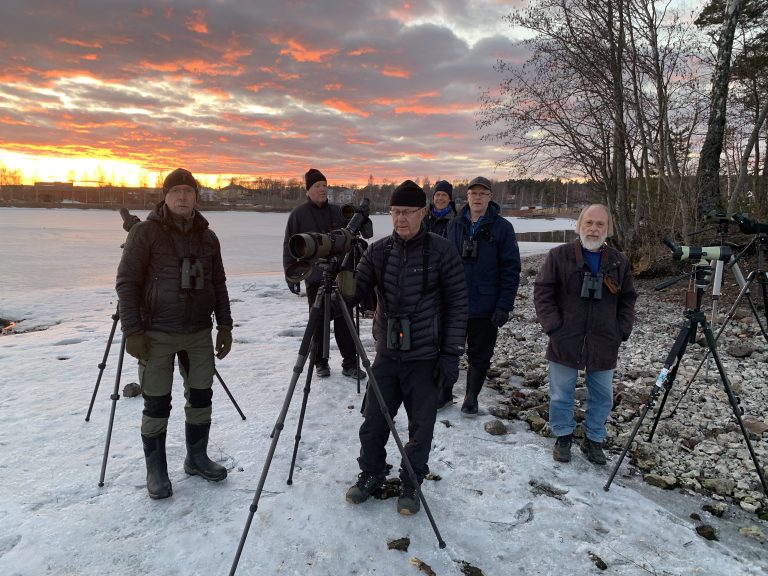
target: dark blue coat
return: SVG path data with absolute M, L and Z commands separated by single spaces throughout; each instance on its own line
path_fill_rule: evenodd
M 484 220 L 476 226 L 474 232 L 470 237 L 469 208 L 466 204 L 450 223 L 448 229 L 448 239 L 462 256 L 465 240 L 475 240 L 477 246 L 476 257 L 462 257 L 467 287 L 469 310 L 469 318 L 490 318 L 496 308 L 509 312 L 513 310 L 519 283 L 521 264 L 518 246 L 514 229 L 511 223 L 500 215 L 500 206 L 490 201 Z

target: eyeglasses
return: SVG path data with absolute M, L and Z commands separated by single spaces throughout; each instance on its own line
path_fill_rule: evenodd
M 393 218 L 397 218 L 401 216 L 409 217 L 415 214 L 421 210 L 421 208 L 415 208 L 411 209 L 390 209 L 390 213 Z
M 470 196 L 485 197 L 490 196 L 491 193 L 487 191 L 473 190 L 471 190 L 466 193 Z

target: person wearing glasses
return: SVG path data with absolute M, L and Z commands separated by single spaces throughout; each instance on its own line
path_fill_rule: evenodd
M 461 408 L 461 416 L 472 417 L 478 415 L 478 398 L 491 362 L 499 330 L 507 321 L 513 309 L 518 288 L 521 266 L 519 251 L 514 229 L 511 223 L 502 216 L 500 206 L 493 201 L 491 181 L 479 175 L 468 184 L 467 203 L 448 227 L 448 240 L 452 242 L 463 260 L 468 295 L 467 352 L 468 367 L 465 396 Z M 446 387 L 439 401 L 440 409 L 452 403 L 452 391 Z
M 376 353 L 372 370 L 389 414 L 393 419 L 402 403 L 407 413 L 409 437 L 404 449 L 420 485 L 429 471 L 428 462 L 436 417 L 439 388 L 444 381 L 455 382 L 458 377 L 459 358 L 464 349 L 467 308 L 467 293 L 459 255 L 447 240 L 427 231 L 423 223 L 426 201 L 424 190 L 409 179 L 393 190 L 390 201 L 393 230 L 392 234 L 371 244 L 357 267 L 355 301 L 360 302 L 375 291 L 378 301 L 373 322 L 373 335 Z M 354 505 L 366 501 L 386 480 L 386 446 L 391 432 L 376 396 L 369 389 L 363 408 L 364 420 L 359 431 L 361 446 L 358 462 L 361 471 L 356 482 L 346 493 L 346 500 Z M 401 462 L 400 473 L 403 489 L 397 503 L 398 512 L 405 515 L 416 514 L 420 508 L 418 493 L 405 465 Z

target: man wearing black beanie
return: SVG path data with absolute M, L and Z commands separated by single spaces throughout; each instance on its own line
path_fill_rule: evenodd
M 447 237 L 447 229 L 450 222 L 456 215 L 456 209 L 452 197 L 453 188 L 449 181 L 443 180 L 439 180 L 435 185 L 431 202 L 424 220 L 427 230 L 443 237 Z
M 293 209 L 289 216 L 285 231 L 283 246 L 283 263 L 285 271 L 298 260 L 289 251 L 289 240 L 293 235 L 303 233 L 326 233 L 346 227 L 346 221 L 342 215 L 341 208 L 328 202 L 327 179 L 318 169 L 310 168 L 305 174 L 304 178 L 306 190 L 307 201 Z M 354 341 L 342 317 L 336 317 L 334 321 L 334 333 L 337 344 L 342 356 L 342 375 L 355 379 L 368 377 L 363 370 L 359 371 Z M 305 285 L 310 309 L 313 305 L 322 282 L 322 271 L 315 265 L 311 274 L 305 281 Z M 330 369 L 327 358 L 322 358 L 318 355 L 315 360 L 316 374 L 320 377 L 330 377 Z M 323 328 L 327 321 L 325 318 L 319 325 L 314 340 L 316 347 L 322 340 Z M 288 288 L 296 295 L 300 295 L 300 284 L 287 279 Z
M 459 357 L 463 353 L 467 312 L 467 297 L 462 263 L 458 254 L 446 239 L 428 232 L 422 224 L 427 198 L 422 188 L 407 179 L 392 192 L 390 206 L 394 230 L 391 235 L 373 243 L 364 254 L 357 268 L 355 302 L 363 301 L 374 292 L 379 296 L 373 326 L 376 354 L 372 369 L 389 413 L 393 418 L 402 403 L 408 416 L 409 439 L 404 449 L 417 478 L 411 478 L 404 463 L 399 467 L 403 490 L 397 502 L 397 511 L 405 515 L 415 514 L 420 508 L 417 488 L 429 471 L 428 464 L 440 387 L 457 381 Z M 367 394 L 363 409 L 364 419 L 359 432 L 361 446 L 358 462 L 361 472 L 356 483 L 347 490 L 346 499 L 353 504 L 362 503 L 383 484 L 386 476 L 386 447 L 390 431 L 376 395 Z

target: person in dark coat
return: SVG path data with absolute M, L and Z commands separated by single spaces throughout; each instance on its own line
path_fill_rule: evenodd
M 603 465 L 607 461 L 601 448 L 607 435 L 605 424 L 612 408 L 613 399 L 612 380 L 620 344 L 628 339 L 632 331 L 636 297 L 629 262 L 625 256 L 604 242 L 613 232 L 612 219 L 606 205 L 596 204 L 583 209 L 575 225 L 580 239 L 551 249 L 535 281 L 534 302 L 538 320 L 549 339 L 546 356 L 549 362 L 550 401 L 549 414 L 551 431 L 557 436 L 553 456 L 556 461 L 567 462 L 571 460 L 571 447 L 575 423 L 573 411 L 578 370 L 584 370 L 588 396 L 583 426 L 585 434 L 580 447 L 592 463 Z
M 294 234 L 315 232 L 324 234 L 346 227 L 347 223 L 342 214 L 341 207 L 328 203 L 327 179 L 318 169 L 310 168 L 305 175 L 305 181 L 307 201 L 293 209 L 289 216 L 286 226 L 283 245 L 283 263 L 285 271 L 298 260 L 289 251 L 289 240 Z M 334 317 L 334 334 L 342 359 L 342 374 L 350 378 L 367 378 L 365 372 L 357 368 L 357 357 L 353 338 L 342 316 Z M 321 345 L 324 325 L 329 321 L 323 318 L 316 331 L 313 346 L 318 352 L 315 362 L 315 372 L 320 377 L 329 377 L 331 373 L 327 357 L 320 357 Z M 315 302 L 319 288 L 322 284 L 322 271 L 318 266 L 314 266 L 310 276 L 305 279 L 305 285 L 310 310 Z M 288 288 L 296 295 L 300 295 L 300 284 L 287 279 Z
M 147 488 L 151 498 L 160 499 L 172 496 L 172 487 L 167 471 L 165 448 L 175 356 L 184 382 L 187 456 L 184 463 L 185 472 L 214 482 L 227 477 L 227 469 L 206 456 L 212 413 L 212 384 L 214 373 L 214 350 L 219 360 L 227 356 L 232 344 L 232 319 L 219 241 L 206 220 L 195 208 L 199 193 L 198 183 L 189 171 L 179 168 L 168 174 L 163 183 L 164 198 L 145 220 L 131 227 L 117 272 L 116 289 L 119 300 L 118 307 L 127 352 L 138 359 L 144 403 L 141 431 L 147 470 Z M 212 312 L 218 321 L 215 349 L 212 340 Z
M 448 224 L 456 215 L 456 209 L 452 197 L 453 186 L 446 180 L 440 180 L 435 185 L 431 204 L 428 208 L 424 221 L 428 231 L 439 235 L 443 237 L 447 237 Z
M 467 307 L 466 287 L 459 256 L 446 239 L 426 231 L 422 222 L 427 198 L 421 187 L 407 179 L 393 191 L 390 202 L 394 229 L 391 235 L 374 242 L 364 254 L 357 269 L 355 301 L 361 301 L 375 290 L 378 298 L 373 324 L 376 355 L 372 369 L 389 413 L 393 419 L 402 403 L 407 413 L 409 438 L 404 448 L 420 484 L 429 471 L 428 461 L 436 416 L 439 389 L 444 383 L 451 384 L 458 378 L 458 362 L 464 348 Z M 390 431 L 370 383 L 363 410 L 364 420 L 359 432 L 361 447 L 358 462 L 361 472 L 356 483 L 347 491 L 346 500 L 355 504 L 365 501 L 385 481 L 386 447 Z M 402 494 L 397 503 L 398 512 L 407 515 L 417 513 L 420 507 L 415 486 L 408 474 L 406 466 L 401 462 Z
M 499 205 L 492 201 L 492 186 L 489 180 L 483 177 L 477 177 L 470 182 L 468 188 L 468 201 L 459 214 L 449 225 L 448 238 L 462 257 L 467 286 L 469 306 L 469 316 L 467 328 L 467 356 L 468 366 L 466 391 L 461 408 L 461 416 L 474 417 L 478 412 L 478 398 L 491 362 L 499 330 L 508 320 L 513 309 L 518 288 L 521 266 L 519 251 L 514 229 L 511 223 L 502 216 Z M 440 401 L 441 408 L 450 404 L 452 400 L 451 390 L 445 389 Z

